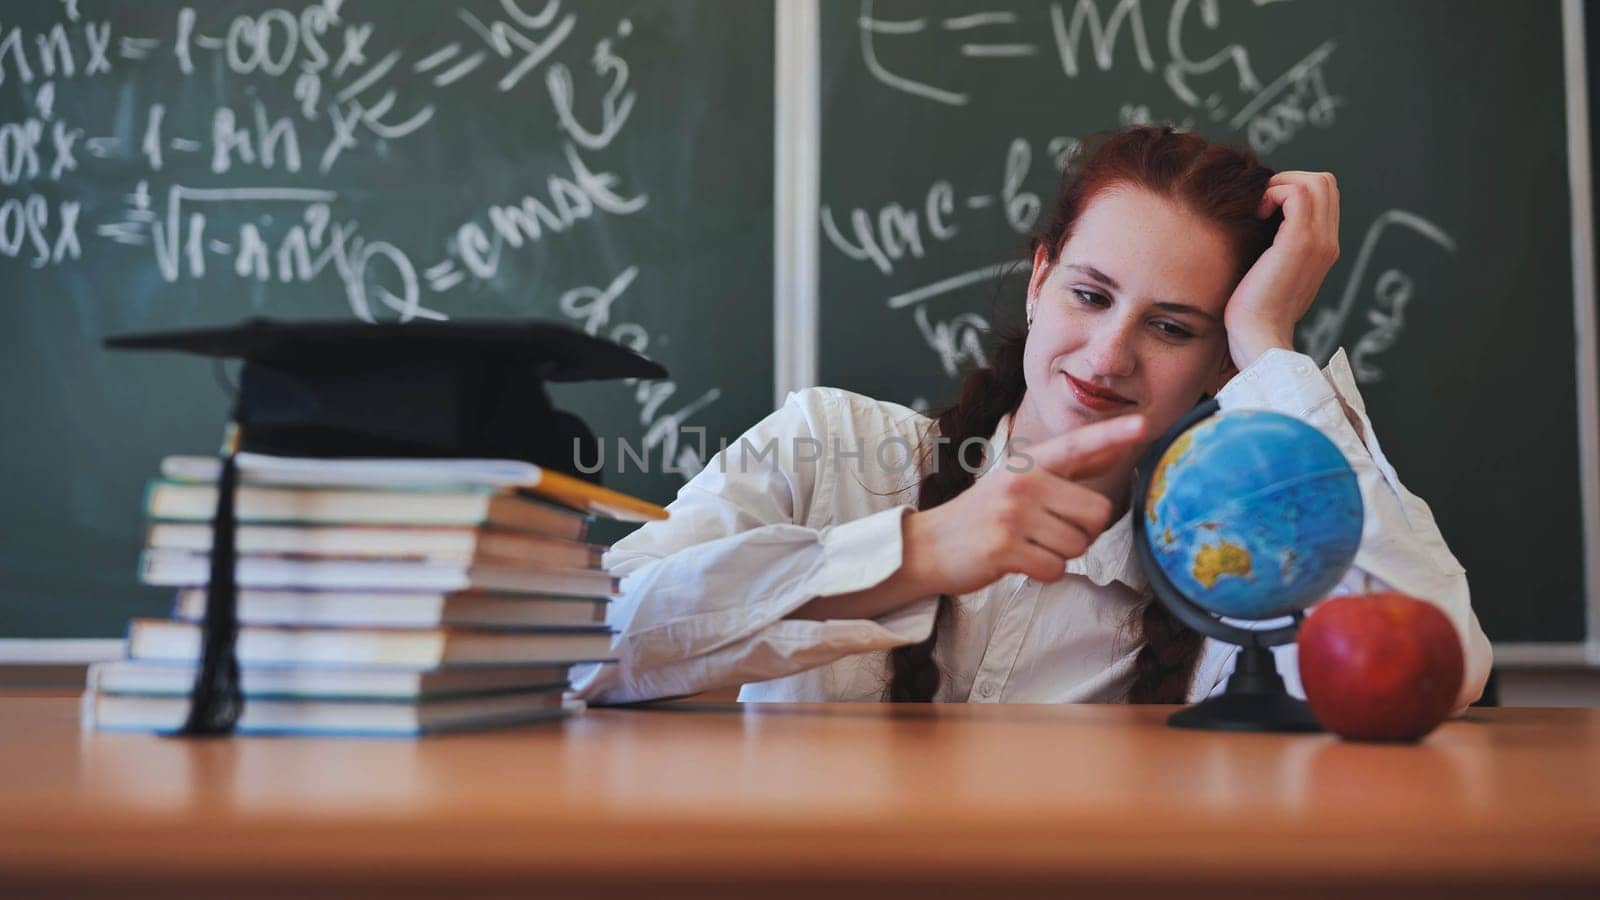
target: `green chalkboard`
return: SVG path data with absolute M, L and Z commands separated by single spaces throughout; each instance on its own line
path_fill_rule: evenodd
M 286 319 L 539 317 L 567 322 L 641 350 L 669 368 L 671 381 L 555 387 L 556 403 L 585 417 L 606 446 L 606 483 L 664 503 L 709 452 L 720 438 L 731 438 L 771 409 L 773 12 L 770 4 L 715 0 L 310 0 L 208 3 L 8 0 L 0 17 L 0 368 L 6 472 L 0 492 L 0 637 L 116 637 L 129 616 L 164 614 L 169 595 L 136 585 L 143 485 L 164 454 L 213 452 L 221 435 L 231 374 L 195 361 L 102 351 L 106 335 L 222 324 L 257 315 Z
M 1298 336 L 1301 348 L 1324 360 L 1339 345 L 1349 351 L 1384 448 L 1408 487 L 1429 502 L 1443 533 L 1467 569 L 1482 625 L 1494 641 L 1570 642 L 1585 639 L 1583 554 L 1574 357 L 1574 293 L 1560 3 L 1423 0 L 1306 0 L 1294 2 L 863 2 L 822 4 L 820 381 L 919 406 L 946 403 L 961 368 L 982 358 L 982 335 L 996 307 L 1019 316 L 1024 276 L 1001 285 L 993 272 L 1022 256 L 1027 230 L 1052 198 L 1060 157 L 1074 138 L 1136 120 L 1177 122 L 1219 139 L 1252 145 L 1277 169 L 1331 170 L 1341 179 L 1343 255 Z

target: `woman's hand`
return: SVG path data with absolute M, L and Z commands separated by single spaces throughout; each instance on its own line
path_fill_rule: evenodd
M 1291 171 L 1273 175 L 1256 214 L 1264 219 L 1280 208 L 1284 217 L 1273 242 L 1242 279 L 1225 306 L 1224 322 L 1234 367 L 1244 370 L 1264 351 L 1271 348 L 1293 349 L 1294 328 L 1313 302 L 1326 275 L 1338 257 L 1339 195 L 1333 174 Z
M 1109 524 L 1115 508 L 1105 496 L 1075 482 L 1114 466 L 1143 439 L 1146 425 L 1142 417 L 1131 415 L 1086 425 L 1012 455 L 957 497 L 935 508 L 910 514 L 903 524 L 904 554 L 902 568 L 925 596 L 933 594 L 962 594 L 987 586 L 1008 573 L 1018 572 L 1048 583 L 1063 577 L 1066 561 L 1080 556 Z

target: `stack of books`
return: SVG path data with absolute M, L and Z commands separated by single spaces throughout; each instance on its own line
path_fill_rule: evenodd
M 237 727 L 243 733 L 407 734 L 497 725 L 561 716 L 570 665 L 611 659 L 606 610 L 617 584 L 601 567 L 602 546 L 583 542 L 594 514 L 635 521 L 665 516 L 659 507 L 524 463 L 492 460 L 315 460 L 240 454 L 236 512 L 238 655 L 245 706 Z M 201 457 L 169 457 L 147 491 L 148 536 L 140 567 L 144 582 L 177 589 L 170 619 L 134 619 L 129 626 L 126 659 L 92 666 L 84 706 L 85 722 L 100 729 L 160 731 L 182 726 L 199 662 L 219 461 Z

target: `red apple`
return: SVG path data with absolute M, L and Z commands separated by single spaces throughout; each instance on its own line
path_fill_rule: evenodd
M 1350 740 L 1417 741 L 1446 719 L 1458 696 L 1464 674 L 1463 652 L 1456 630 L 1445 614 L 1432 604 L 1398 592 L 1333 597 L 1317 605 L 1302 624 L 1298 634 L 1298 664 L 1307 702 L 1323 727 Z

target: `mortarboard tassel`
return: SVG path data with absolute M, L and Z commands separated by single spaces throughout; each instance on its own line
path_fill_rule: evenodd
M 181 736 L 215 736 L 231 734 L 243 707 L 238 662 L 235 651 L 238 630 L 235 573 L 235 493 L 238 481 L 236 454 L 240 444 L 238 424 L 231 422 L 224 441 L 222 467 L 217 486 L 217 499 L 212 525 L 212 545 L 206 607 L 201 627 L 202 655 L 198 673 L 191 692 L 191 703 L 187 720 L 177 734 Z

